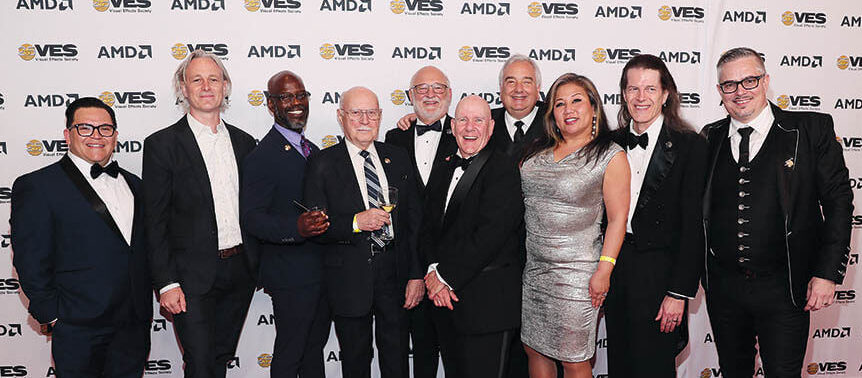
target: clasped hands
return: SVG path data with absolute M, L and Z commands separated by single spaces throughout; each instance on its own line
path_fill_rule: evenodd
M 439 279 L 436 272 L 432 270 L 426 274 L 424 279 L 429 299 L 433 301 L 434 305 L 438 307 L 445 307 L 450 310 L 454 310 L 453 302 L 458 302 L 459 300 L 455 293 L 445 284 L 441 281 Z

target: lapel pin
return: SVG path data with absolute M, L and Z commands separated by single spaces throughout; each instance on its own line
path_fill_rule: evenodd
M 292 147 L 291 146 L 290 144 L 285 144 L 284 146 L 284 150 L 286 151 L 290 151 Z
M 384 158 L 384 163 L 386 164 L 390 164 L 391 162 L 391 160 L 387 157 L 388 158 Z
M 784 162 L 784 166 L 788 168 L 792 168 L 794 166 L 794 162 L 792 158 L 790 159 L 789 159 Z
M 671 141 L 667 141 L 665 144 L 666 148 L 672 148 L 673 145 Z

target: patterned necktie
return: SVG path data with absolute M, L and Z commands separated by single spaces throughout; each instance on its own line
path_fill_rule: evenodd
M 514 125 L 517 129 L 514 135 L 513 142 L 516 144 L 520 144 L 523 139 L 524 139 L 525 133 L 523 129 L 524 124 L 525 123 L 519 120 L 514 123 Z
M 372 162 L 370 154 L 368 151 L 364 150 L 360 152 L 360 156 L 364 158 L 364 170 L 366 182 L 368 202 L 369 208 L 380 208 L 381 198 L 381 189 L 378 176 L 375 168 Z M 380 238 L 383 228 L 380 229 L 371 233 L 370 239 L 381 248 L 385 246 L 385 242 Z
M 307 158 L 310 154 L 312 152 L 311 143 L 303 136 L 305 135 L 301 135 L 301 137 L 300 144 L 303 156 Z
M 738 132 L 741 136 L 741 140 L 739 146 L 739 164 L 744 165 L 749 164 L 749 149 L 750 135 L 753 131 L 753 128 L 747 126 L 738 129 Z

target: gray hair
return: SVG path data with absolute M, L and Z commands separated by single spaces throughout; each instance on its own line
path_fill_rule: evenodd
M 763 57 L 756 50 L 746 47 L 738 47 L 725 51 L 720 57 L 716 66 L 718 73 L 720 74 L 722 66 L 730 62 L 747 57 L 755 57 L 759 64 L 760 74 L 766 73 L 766 71 Z
M 185 76 L 187 68 L 192 60 L 200 58 L 208 58 L 215 62 L 222 72 L 226 85 L 226 89 L 224 94 L 225 98 L 221 102 L 220 110 L 225 111 L 229 105 L 229 99 L 231 92 L 232 82 L 228 73 L 222 61 L 214 54 L 198 49 L 190 53 L 187 58 L 182 61 L 176 70 L 173 76 L 172 83 L 174 91 L 178 104 L 186 111 L 188 111 L 188 102 L 182 91 L 182 86 L 185 80 Z
M 534 60 L 529 57 L 522 54 L 514 54 L 505 62 L 501 69 L 499 73 L 499 84 L 501 88 L 504 83 L 504 73 L 507 68 L 513 63 L 525 61 L 530 63 L 534 69 L 535 75 L 535 79 L 537 88 L 541 88 L 541 72 L 537 64 Z

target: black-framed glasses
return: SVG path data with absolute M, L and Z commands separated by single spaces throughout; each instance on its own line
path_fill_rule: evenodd
M 738 86 L 741 85 L 744 89 L 748 90 L 752 90 L 758 87 L 759 83 L 759 80 L 763 78 L 766 74 L 762 74 L 757 76 L 750 76 L 738 81 L 729 80 L 721 83 L 719 83 L 719 87 L 722 92 L 726 94 L 730 94 L 735 92 L 738 90 Z
M 419 94 L 427 94 L 429 91 L 429 89 L 434 91 L 433 92 L 437 94 L 441 94 L 445 92 L 449 87 L 445 84 L 437 83 L 431 84 L 419 84 L 412 87 L 409 89 L 414 91 Z
M 264 91 L 265 97 L 275 100 L 288 103 L 291 102 L 295 99 L 299 101 L 304 101 L 310 97 L 311 93 L 307 91 L 303 91 L 296 93 L 292 93 L 272 94 L 267 91 Z
M 360 119 L 364 114 L 368 120 L 373 121 L 379 120 L 382 114 L 382 109 L 341 109 L 341 111 L 347 114 L 348 118 L 355 121 Z
M 108 124 L 104 124 L 97 126 L 85 123 L 78 124 L 73 124 L 70 128 L 75 128 L 78 135 L 82 137 L 90 137 L 98 130 L 99 135 L 103 137 L 110 137 L 114 135 L 116 129 L 115 125 Z

